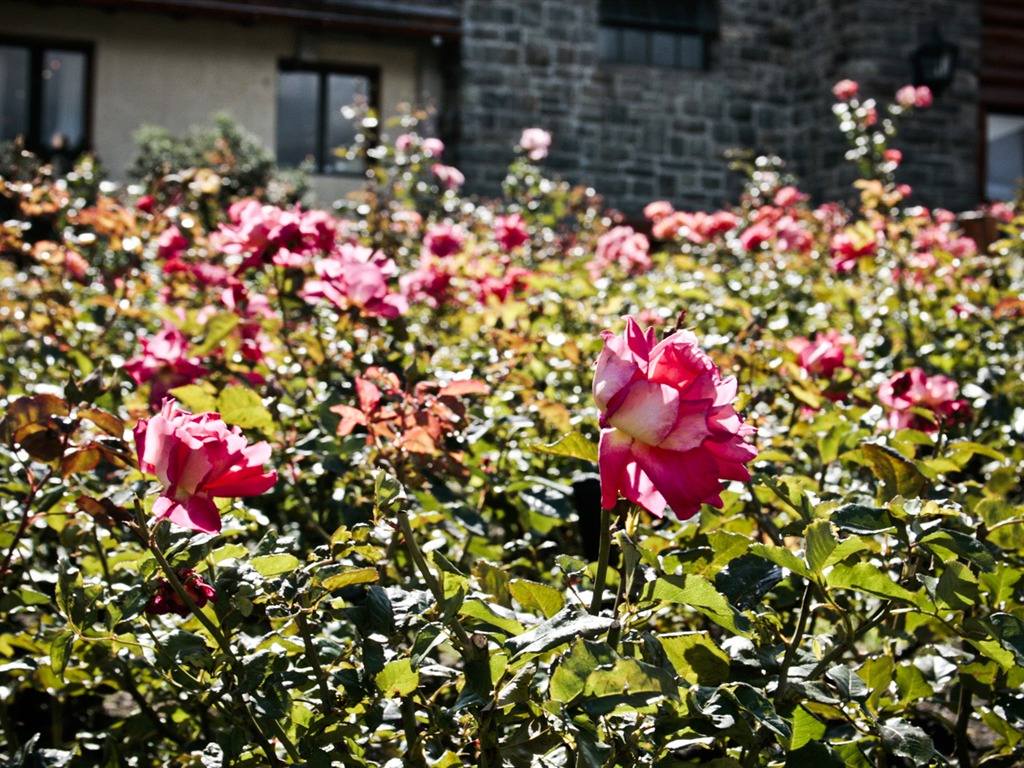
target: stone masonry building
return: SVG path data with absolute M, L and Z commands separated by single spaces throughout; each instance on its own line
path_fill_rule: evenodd
M 832 84 L 846 77 L 860 82 L 862 96 L 889 102 L 899 87 L 914 80 L 922 51 L 939 43 L 957 54 L 946 86 L 930 107 L 905 122 L 895 145 L 905 156 L 899 179 L 913 185 L 918 203 L 968 209 L 989 195 L 1010 193 L 1024 169 L 1024 6 L 1017 0 L 418 0 L 5 0 L 0 5 L 0 141 L 21 134 L 44 153 L 59 147 L 93 148 L 114 177 L 122 173 L 134 150 L 133 133 L 145 122 L 179 133 L 225 109 L 276 152 L 283 163 L 312 158 L 322 203 L 359 183 L 362 169 L 333 160 L 332 147 L 352 134 L 338 107 L 346 99 L 361 99 L 389 115 L 403 102 L 435 108 L 435 128 L 448 145 L 443 160 L 465 172 L 468 192 L 496 196 L 517 138 L 525 127 L 547 128 L 555 138 L 546 167 L 569 181 L 593 187 L 613 206 L 634 218 L 648 201 L 667 198 L 679 208 L 708 209 L 735 201 L 743 183 L 724 157 L 733 148 L 778 155 L 817 199 L 850 197 L 852 170 L 843 159 L 845 145 L 832 114 Z

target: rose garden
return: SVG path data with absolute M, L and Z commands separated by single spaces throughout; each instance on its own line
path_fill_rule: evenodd
M 747 189 L 733 208 L 695 213 L 652 200 L 642 226 L 602 207 L 599 196 L 546 175 L 547 132 L 527 128 L 499 200 L 461 197 L 462 176 L 411 114 L 351 152 L 368 156 L 367 188 L 329 212 L 297 205 L 298 183 L 260 164 L 237 130 L 226 128 L 193 157 L 151 158 L 137 188 L 115 190 L 88 156 L 62 176 L 15 146 L 3 151 L 0 244 L 0 506 L 0 763 L 13 766 L 659 766 L 1012 766 L 1024 763 L 1024 446 L 1024 218 L 1011 203 L 984 210 L 993 238 L 968 238 L 959 212 L 922 208 L 900 177 L 899 125 L 932 102 L 927 89 L 908 87 L 877 104 L 846 80 L 835 86 L 835 112 L 859 176 L 847 202 L 813 204 L 778 158 L 739 159 Z

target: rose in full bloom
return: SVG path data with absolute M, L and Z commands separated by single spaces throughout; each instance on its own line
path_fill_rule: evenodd
M 630 226 L 619 225 L 604 233 L 598 239 L 595 257 L 585 265 L 591 277 L 595 280 L 602 276 L 616 262 L 624 272 L 631 275 L 641 274 L 651 268 L 652 262 L 649 255 L 650 243 L 645 235 L 637 232 Z
M 317 278 L 307 280 L 299 295 L 308 303 L 317 303 L 321 298 L 325 298 L 343 311 L 355 308 L 364 316 L 377 316 L 390 319 L 403 315 L 408 311 L 408 301 L 403 294 L 389 291 L 388 278 L 397 276 L 397 265 L 380 251 L 375 251 L 366 247 L 345 243 L 327 257 L 317 261 L 314 265 Z
M 157 476 L 164 488 L 153 504 L 152 511 L 157 519 L 167 519 L 182 527 L 201 532 L 215 533 L 221 530 L 220 514 L 213 499 L 219 497 L 235 497 L 260 495 L 271 488 L 277 480 L 277 472 L 262 469 L 271 454 L 270 446 L 265 440 L 250 446 L 238 426 L 229 428 L 217 413 L 192 414 L 179 408 L 173 400 L 167 399 L 158 414 L 137 424 L 134 431 L 139 467 L 143 472 Z
M 530 160 L 537 161 L 544 159 L 547 155 L 552 141 L 552 138 L 550 133 L 540 128 L 528 128 L 523 131 L 519 140 L 519 147 L 525 152 Z
M 722 480 L 750 480 L 750 474 L 744 464 L 756 458 L 757 450 L 743 439 L 755 431 L 743 422 L 732 404 L 738 387 L 734 378 L 723 379 L 716 365 L 700 348 L 695 335 L 688 331 L 677 331 L 658 343 L 653 329 L 642 330 L 632 317 L 626 317 L 627 328 L 621 337 L 605 330 L 605 346 L 598 361 L 592 390 L 600 412 L 601 433 L 599 451 L 602 504 L 608 510 L 615 505 L 620 494 L 660 517 L 669 506 L 679 519 L 689 519 L 705 503 L 721 506 Z
M 895 374 L 878 388 L 879 401 L 890 411 L 884 428 L 893 429 L 909 428 L 927 432 L 935 431 L 941 421 L 962 421 L 970 417 L 970 407 L 965 400 L 957 399 L 959 388 L 956 382 L 941 374 L 929 376 L 920 368 L 913 368 Z M 918 413 L 914 413 L 912 409 L 924 409 L 932 412 L 936 418 L 932 419 Z

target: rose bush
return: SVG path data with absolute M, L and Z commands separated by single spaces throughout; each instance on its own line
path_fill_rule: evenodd
M 3 175 L 0 250 L 0 648 L 0 762 L 23 765 L 547 766 L 1017 765 L 1024 760 L 1021 479 L 1024 462 L 1024 218 L 1012 204 L 960 216 L 923 207 L 897 177 L 914 158 L 895 155 L 899 121 L 925 105 L 915 89 L 885 104 L 851 81 L 836 90 L 835 113 L 861 175 L 845 201 L 814 201 L 776 157 L 735 158 L 748 181 L 735 207 L 695 212 L 658 200 L 635 222 L 603 208 L 594 195 L 553 178 L 516 141 L 500 201 L 463 198 L 440 143 L 412 113 L 385 127 L 366 113 L 367 187 L 328 213 L 251 192 L 230 201 L 231 168 L 190 167 L 153 180 L 142 197 L 110 192 L 87 159 L 65 178 L 18 154 Z

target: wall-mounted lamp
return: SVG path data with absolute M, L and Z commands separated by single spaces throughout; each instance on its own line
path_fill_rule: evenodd
M 918 47 L 911 56 L 911 62 L 913 69 L 914 85 L 927 85 L 936 96 L 951 84 L 954 78 L 959 49 L 955 44 L 944 39 L 941 35 L 937 25 L 933 25 L 929 38 Z

